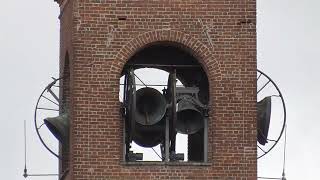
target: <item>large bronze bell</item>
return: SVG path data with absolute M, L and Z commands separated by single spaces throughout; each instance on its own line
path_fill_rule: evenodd
M 44 122 L 45 124 L 53 135 L 64 145 L 67 145 L 69 140 L 69 117 L 68 113 L 64 113 L 56 117 L 51 117 L 44 119 Z
M 157 90 L 153 88 L 146 87 L 146 88 L 139 89 L 136 93 L 136 109 L 135 118 L 136 122 L 142 125 L 153 125 L 160 121 L 164 116 L 166 112 L 167 103 L 165 97 Z
M 134 142 L 140 146 L 145 147 L 153 147 L 161 143 L 163 140 L 165 136 L 165 125 L 163 120 L 153 125 L 148 125 L 150 126 L 143 125 L 136 123 L 135 128 L 136 128 L 136 132 L 134 137 L 133 138 Z
M 188 99 L 181 99 L 178 103 L 177 113 L 177 117 L 176 128 L 179 133 L 186 134 L 193 134 L 197 132 L 204 127 L 204 119 L 203 115 L 194 102 L 190 101 L 190 99 L 186 98 Z
M 267 96 L 262 100 L 257 103 L 257 138 L 258 142 L 262 145 L 264 145 L 268 142 L 267 140 L 270 122 L 271 110 L 271 96 Z
M 167 104 L 165 97 L 157 90 L 152 88 L 147 87 L 140 89 L 136 92 L 136 96 L 135 127 L 135 131 L 133 139 L 135 143 L 143 147 L 152 147 L 157 145 L 163 141 L 164 137 L 164 133 L 165 125 L 163 120 L 166 112 Z

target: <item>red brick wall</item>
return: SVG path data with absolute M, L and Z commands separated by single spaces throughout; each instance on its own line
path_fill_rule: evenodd
M 237 1 L 217 0 L 111 0 L 65 0 L 61 2 L 61 66 L 63 70 L 65 53 L 69 53 L 70 63 L 71 117 L 70 172 L 71 178 L 76 180 L 135 179 L 256 179 L 257 170 L 256 151 L 256 30 L 256 0 L 241 0 Z M 160 41 L 168 41 L 178 43 L 197 57 L 208 75 L 210 90 L 210 109 L 208 147 L 208 155 L 209 163 L 201 166 L 185 165 L 153 165 L 143 166 L 127 165 L 123 163 L 122 150 L 122 124 L 119 111 L 120 104 L 118 98 L 120 72 L 123 66 L 130 57 L 140 49 L 151 43 Z M 211 39 L 211 43 L 203 29 L 207 29 L 208 34 Z M 126 17 L 126 20 L 119 20 L 118 17 Z
M 57 1 L 60 3 L 61 13 L 59 17 L 60 19 L 60 73 L 60 77 L 64 77 L 62 84 L 62 89 L 61 93 L 62 101 L 63 105 L 67 104 L 69 113 L 72 115 L 73 107 L 71 98 L 71 94 L 73 85 L 73 60 L 72 62 L 73 56 L 72 35 L 73 21 L 72 2 L 67 0 L 62 1 Z M 62 174 L 69 169 L 69 162 L 72 161 L 72 154 L 70 153 L 72 150 L 72 145 L 69 146 L 68 148 L 60 146 L 60 155 L 62 158 L 59 163 L 59 173 Z M 70 145 L 73 144 L 73 128 L 70 128 Z M 72 122 L 71 120 L 70 126 L 72 126 Z

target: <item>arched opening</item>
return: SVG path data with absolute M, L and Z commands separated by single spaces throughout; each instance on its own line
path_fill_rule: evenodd
M 62 113 L 66 111 L 68 106 L 70 103 L 70 69 L 69 60 L 69 56 L 68 51 L 65 56 L 63 69 L 62 78 L 62 83 L 61 88 L 62 86 L 62 93 L 61 91 L 62 96 L 61 98 L 62 100 L 60 109 Z
M 63 69 L 62 79 L 61 90 L 63 92 L 60 92 L 61 96 L 60 111 L 59 110 L 60 117 L 69 117 L 69 112 L 71 95 L 70 86 L 70 67 L 69 56 L 68 52 L 66 52 Z M 63 145 L 60 144 L 60 154 L 62 158 L 60 161 L 59 170 L 60 168 L 60 173 L 63 173 L 69 166 L 69 140 L 65 140 L 65 144 Z M 65 132 L 64 132 L 67 139 L 69 139 L 69 130 Z M 65 121 L 67 121 L 68 127 L 69 129 L 69 123 L 70 119 L 66 119 Z
M 124 67 L 120 81 L 120 91 L 119 98 L 122 103 L 122 108 L 124 124 L 124 151 L 126 161 L 154 161 L 177 162 L 186 161 L 207 162 L 207 121 L 208 117 L 207 108 L 209 97 L 208 78 L 197 58 L 180 45 L 172 43 L 156 43 L 143 48 L 130 58 Z

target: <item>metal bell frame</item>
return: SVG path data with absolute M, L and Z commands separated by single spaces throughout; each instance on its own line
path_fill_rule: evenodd
M 177 131 L 175 128 L 177 122 L 176 105 L 180 100 L 185 99 L 190 100 L 194 105 L 200 109 L 204 110 L 200 112 L 204 115 L 204 137 L 203 141 L 204 151 L 203 161 L 207 163 L 207 119 L 208 117 L 207 106 L 201 103 L 198 99 L 198 97 L 191 97 L 190 90 L 188 89 L 181 92 L 177 91 L 176 84 L 176 72 L 174 68 L 169 74 L 167 88 L 164 92 L 164 96 L 166 97 L 168 105 L 167 106 L 167 110 L 165 118 L 165 135 L 163 141 L 160 145 L 162 153 L 162 161 L 167 162 L 172 161 L 181 160 L 181 154 L 175 154 L 175 138 Z M 136 99 L 136 93 L 135 80 L 134 70 L 130 68 L 124 74 L 124 91 L 122 109 L 125 130 L 124 133 L 124 156 L 126 161 L 130 160 L 130 144 L 133 140 L 135 136 L 135 131 L 136 127 L 135 123 Z M 169 121 L 170 116 L 171 120 Z
M 279 97 L 281 100 L 283 111 L 283 121 L 280 133 L 279 133 L 278 137 L 273 140 L 269 139 L 266 139 L 273 143 L 270 147 L 266 149 L 266 150 L 259 146 L 257 141 L 257 148 L 261 150 L 262 152 L 261 156 L 257 154 L 257 159 L 258 159 L 265 156 L 267 154 L 277 145 L 281 138 L 284 132 L 286 125 L 286 108 L 284 99 L 282 94 L 279 88 L 273 80 L 267 75 L 263 72 L 258 69 L 257 70 L 257 85 L 262 76 L 268 80 L 261 86 L 263 87 L 257 87 L 257 96 L 270 82 L 276 90 L 278 94 L 274 94 L 270 96 L 273 97 Z
M 38 110 L 40 110 L 55 111 L 60 112 L 60 100 L 58 96 L 53 92 L 52 88 L 59 88 L 59 81 L 63 79 L 63 77 L 57 78 L 59 79 L 51 78 L 54 80 L 46 86 L 40 95 L 37 101 L 34 113 L 34 123 L 36 131 L 37 134 L 42 144 L 49 152 L 55 156 L 60 159 L 62 159 L 62 157 L 60 156 L 51 149 L 48 146 L 45 142 L 40 133 L 39 130 L 44 124 L 43 122 L 39 127 L 38 124 L 38 120 L 37 118 Z M 57 106 L 58 106 L 58 109 L 49 108 L 41 107 L 39 106 L 40 100 L 41 100 L 44 99 L 52 103 Z M 51 96 L 51 97 L 44 96 L 45 93 L 49 93 Z M 51 98 L 52 97 L 54 100 L 51 99 Z

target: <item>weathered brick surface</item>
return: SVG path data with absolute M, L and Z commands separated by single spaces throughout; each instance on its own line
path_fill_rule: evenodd
M 255 0 L 148 0 L 62 0 L 58 1 L 61 8 L 61 26 L 60 71 L 64 71 L 64 60 L 68 51 L 70 63 L 70 104 L 71 120 L 70 151 L 70 178 L 75 180 L 152 179 L 256 179 L 257 170 L 256 151 L 256 51 L 256 4 Z M 175 42 L 198 58 L 208 75 L 210 90 L 209 149 L 208 158 L 210 163 L 204 166 L 180 165 L 169 166 L 159 165 L 142 166 L 126 165 L 122 163 L 122 123 L 120 118 L 118 97 L 120 73 L 127 60 L 137 51 L 154 42 Z M 118 20 L 124 16 L 127 20 Z M 203 29 L 208 31 L 208 37 Z

